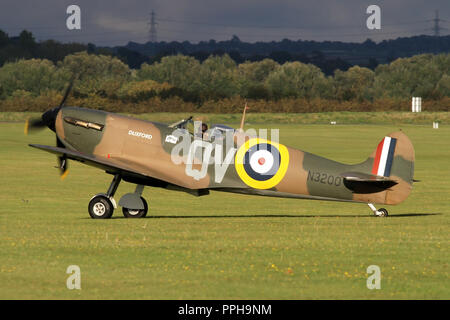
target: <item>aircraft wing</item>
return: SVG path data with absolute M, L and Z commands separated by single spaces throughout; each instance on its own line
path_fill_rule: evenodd
M 172 179 L 164 179 L 157 172 L 149 173 L 148 168 L 145 168 L 140 164 L 134 162 L 126 161 L 119 159 L 101 157 L 85 154 L 64 148 L 44 145 L 30 144 L 30 146 L 56 155 L 65 155 L 68 159 L 78 161 L 83 163 L 106 171 L 113 174 L 120 173 L 125 181 L 134 180 L 129 182 L 137 183 L 136 179 L 140 180 L 144 179 L 150 185 L 178 191 L 183 191 L 196 196 L 200 196 L 209 194 L 208 189 L 193 189 L 183 185 Z
M 133 164 L 133 168 L 129 165 L 123 163 L 123 162 L 112 159 L 109 159 L 92 155 L 88 155 L 75 151 L 69 150 L 69 149 L 50 146 L 34 144 L 30 144 L 29 146 L 52 153 L 58 155 L 65 155 L 69 159 L 81 162 L 86 164 L 92 166 L 111 172 L 115 173 L 121 171 L 139 174 L 145 176 L 145 174 L 136 170 Z

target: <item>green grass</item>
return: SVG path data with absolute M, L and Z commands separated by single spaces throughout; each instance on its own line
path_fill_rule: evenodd
M 281 124 L 330 124 L 331 121 L 336 121 L 337 125 L 346 124 L 407 124 L 422 124 L 432 127 L 432 122 L 438 121 L 442 124 L 450 124 L 450 112 L 424 112 L 418 113 L 393 111 L 394 112 L 333 112 L 311 113 L 291 113 L 287 114 L 275 113 L 248 113 L 246 119 L 247 125 L 254 125 L 270 123 L 274 125 Z M 195 114 L 194 120 L 202 120 L 209 123 L 235 123 L 238 127 L 242 116 L 240 113 L 231 114 L 218 114 L 204 113 L 202 114 Z M 188 118 L 193 113 L 147 113 L 136 115 L 128 114 L 128 115 L 159 122 L 172 123 L 182 119 Z M 40 117 L 41 113 L 35 112 L 0 112 L 0 121 L 23 121 L 28 118 Z
M 282 143 L 343 162 L 354 163 L 364 160 L 386 133 L 402 128 L 413 142 L 416 150 L 416 183 L 410 197 L 402 205 L 386 207 L 391 212 L 388 218 L 373 218 L 367 205 L 358 204 L 258 197 L 215 192 L 208 196 L 198 198 L 182 193 L 146 187 L 143 195 L 149 203 L 150 211 L 147 219 L 124 219 L 119 208 L 111 220 L 91 220 L 86 212 L 90 196 L 106 191 L 112 177 L 96 169 L 70 162 L 70 175 L 63 182 L 59 180 L 55 157 L 28 147 L 27 143 L 54 144 L 54 135 L 48 130 L 24 137 L 22 123 L 0 123 L 0 163 L 1 173 L 0 196 L 0 299 L 306 299 L 450 299 L 449 258 L 450 128 L 444 124 L 436 131 L 430 125 L 297 125 L 280 123 L 276 114 L 263 125 L 269 128 L 280 128 L 280 139 Z M 81 290 L 67 290 L 66 285 L 66 267 L 77 264 L 81 269 Z M 381 268 L 381 290 L 370 290 L 366 288 L 367 267 L 374 264 Z M 116 195 L 116 199 L 135 187 L 122 182 Z M 240 123 L 238 114 L 233 124 Z

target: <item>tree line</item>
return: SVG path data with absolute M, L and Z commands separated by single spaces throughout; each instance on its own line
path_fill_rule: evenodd
M 42 111 L 57 104 L 65 88 L 73 75 L 77 76 L 69 104 L 126 112 L 179 111 L 228 112 L 239 112 L 245 100 L 256 105 L 255 111 L 274 112 L 307 112 L 348 110 L 363 111 L 386 110 L 401 110 L 409 107 L 411 96 L 419 96 L 434 110 L 450 110 L 450 54 L 425 54 L 395 60 L 388 64 L 379 65 L 373 70 L 355 65 L 346 71 L 337 70 L 331 75 L 326 75 L 317 66 L 296 61 L 281 64 L 271 59 L 254 62 L 248 61 L 238 64 L 228 55 L 212 55 L 202 61 L 190 56 L 176 55 L 163 57 L 159 62 L 143 63 L 139 69 L 132 69 L 119 58 L 108 55 L 92 54 L 85 51 L 67 55 L 56 63 L 46 59 L 25 59 L 5 63 L 0 69 L 0 111 Z
M 55 63 L 63 60 L 65 56 L 78 52 L 85 51 L 91 53 L 115 56 L 128 65 L 131 69 L 139 69 L 142 63 L 148 63 L 159 62 L 162 57 L 180 54 L 193 57 L 198 61 L 202 62 L 212 55 L 221 55 L 228 54 L 238 65 L 247 61 L 253 62 L 261 61 L 267 58 L 282 64 L 297 61 L 316 65 L 327 75 L 332 75 L 336 69 L 345 71 L 353 65 L 357 65 L 374 70 L 379 63 L 388 63 L 400 57 L 409 57 L 416 54 L 431 53 L 436 54 L 450 52 L 450 36 L 428 36 L 424 35 L 386 40 L 376 43 L 370 39 L 360 43 L 333 41 L 289 40 L 250 43 L 241 41 L 235 34 L 230 40 L 218 41 L 212 40 L 192 43 L 188 41 L 154 42 L 142 43 L 129 42 L 126 46 L 108 47 L 99 47 L 92 43 L 61 43 L 54 40 L 36 41 L 31 32 L 24 30 L 17 36 L 10 36 L 0 29 L 0 66 L 7 62 L 11 62 L 21 59 L 29 59 L 34 58 L 47 59 Z
M 191 56 L 202 62 L 212 55 L 222 55 L 226 53 L 238 64 L 248 61 L 260 61 L 269 58 L 281 64 L 288 62 L 297 61 L 314 64 L 329 76 L 335 69 L 346 70 L 351 67 L 350 63 L 338 57 L 326 57 L 322 52 L 315 50 L 308 53 L 285 51 L 295 49 L 295 46 L 277 46 L 273 44 L 268 45 L 273 47 L 269 54 L 260 54 L 256 53 L 250 54 L 246 48 L 253 45 L 241 42 L 236 36 L 229 41 L 216 42 L 212 40 L 206 44 L 202 41 L 198 44 L 192 44 L 186 41 L 182 43 L 174 42 L 168 43 L 164 42 L 141 44 L 130 43 L 125 46 L 112 48 L 108 47 L 98 47 L 91 43 L 86 44 L 78 43 L 62 43 L 52 40 L 37 42 L 31 32 L 24 30 L 16 37 L 11 37 L 0 29 L 0 66 L 7 62 L 11 62 L 21 59 L 29 59 L 34 58 L 47 59 L 55 63 L 63 60 L 65 56 L 78 52 L 85 51 L 89 53 L 108 55 L 117 57 L 133 69 L 137 69 L 144 63 L 159 62 L 163 57 L 180 54 Z M 265 46 L 256 46 L 252 52 L 267 52 Z M 378 63 L 373 57 L 366 65 L 371 68 L 375 67 Z
M 230 40 L 218 41 L 212 40 L 196 43 L 171 41 L 151 42 L 143 44 L 132 42 L 121 48 L 131 50 L 132 52 L 157 59 L 164 56 L 180 54 L 192 56 L 201 62 L 212 54 L 217 55 L 228 53 L 235 62 L 240 64 L 246 61 L 260 61 L 266 58 L 276 61 L 281 64 L 288 62 L 299 61 L 305 63 L 311 63 L 319 67 L 326 75 L 332 75 L 335 69 L 346 70 L 353 65 L 364 66 L 373 69 L 380 63 L 388 63 L 400 57 L 408 57 L 419 54 L 428 53 L 450 53 L 450 36 L 432 36 L 422 35 L 385 40 L 377 43 L 369 39 L 361 43 L 352 42 L 332 41 L 296 40 L 284 39 L 280 41 L 260 42 L 250 43 L 241 41 L 235 34 Z

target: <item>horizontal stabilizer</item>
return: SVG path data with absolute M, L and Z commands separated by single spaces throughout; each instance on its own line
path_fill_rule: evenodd
M 397 182 L 394 180 L 390 179 L 383 176 L 378 176 L 376 175 L 359 172 L 348 172 L 340 174 L 342 177 L 347 180 L 354 181 L 375 182 L 380 181 L 386 181 Z
M 344 185 L 351 190 L 356 193 L 373 193 L 382 191 L 392 187 L 398 183 L 397 181 L 381 176 L 366 173 L 358 172 L 347 172 L 340 175 L 344 178 Z

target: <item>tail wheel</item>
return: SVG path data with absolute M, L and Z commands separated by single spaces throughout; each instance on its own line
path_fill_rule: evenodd
M 147 214 L 148 210 L 148 206 L 146 201 L 142 196 L 141 199 L 142 200 L 144 205 L 144 209 L 133 209 L 122 207 L 122 211 L 124 216 L 127 218 L 144 218 Z
M 377 216 L 383 217 L 387 217 L 388 215 L 388 211 L 384 208 L 380 208 L 382 209 L 377 210 Z
M 112 214 L 113 216 L 114 207 L 110 199 L 103 195 L 100 195 L 93 197 L 89 203 L 88 210 L 91 217 L 91 218 L 96 219 L 106 219 L 111 218 Z

